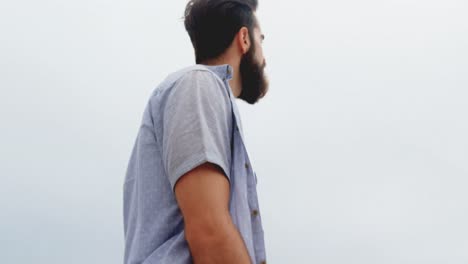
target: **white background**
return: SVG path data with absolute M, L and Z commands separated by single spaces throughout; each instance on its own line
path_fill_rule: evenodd
M 264 1 L 260 2 L 258 14 L 265 36 L 264 48 L 271 85 L 269 95 L 253 107 L 239 101 L 248 146 L 258 178 L 258 188 L 269 263 L 373 264 L 434 263 L 468 263 L 468 104 L 468 3 L 462 0 L 324 1 Z M 0 257 L 2 263 L 121 263 L 123 254 L 122 191 L 124 174 L 146 102 L 153 89 L 167 74 L 194 63 L 193 51 L 181 19 L 186 1 L 110 0 L 55 1 L 17 0 L 0 2 L 0 174 Z

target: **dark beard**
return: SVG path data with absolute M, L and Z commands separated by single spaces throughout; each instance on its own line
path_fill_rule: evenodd
M 268 90 L 268 81 L 264 73 L 264 69 L 266 65 L 264 61 L 262 66 L 255 62 L 255 49 L 251 48 L 242 58 L 240 64 L 240 69 L 239 69 L 242 81 L 242 89 L 240 95 L 237 97 L 243 100 L 252 105 L 265 96 Z

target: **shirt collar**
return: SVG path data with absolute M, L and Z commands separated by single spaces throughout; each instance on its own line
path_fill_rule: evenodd
M 223 64 L 219 65 L 203 65 L 212 71 L 220 77 L 221 79 L 226 80 L 231 80 L 232 78 L 233 73 L 233 69 L 231 65 L 227 64 Z

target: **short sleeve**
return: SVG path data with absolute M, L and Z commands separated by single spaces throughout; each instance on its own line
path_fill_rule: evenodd
M 228 92 L 221 81 L 217 79 L 215 75 L 209 71 L 195 70 L 184 74 L 173 86 L 169 94 L 164 108 L 163 121 L 162 155 L 164 167 L 173 191 L 177 180 L 186 173 L 204 163 L 209 162 L 218 165 L 223 171 L 226 176 L 230 181 L 232 111 Z

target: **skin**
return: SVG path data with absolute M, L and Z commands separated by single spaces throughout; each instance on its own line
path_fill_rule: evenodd
M 249 254 L 242 238 L 232 220 L 229 210 L 230 185 L 228 180 L 221 168 L 211 163 L 204 163 L 182 176 L 175 185 L 175 196 L 184 218 L 185 234 L 194 263 L 211 264 L 244 264 L 251 263 Z M 239 68 L 242 55 L 246 53 L 251 46 L 248 29 L 244 26 L 238 32 L 229 48 L 220 56 L 214 60 L 203 62 L 208 65 L 230 64 L 234 70 L 230 85 L 233 93 L 237 98 L 241 92 L 241 77 L 239 73 Z M 261 45 L 264 37 L 259 27 L 253 31 L 256 48 L 256 58 L 260 63 L 265 61 Z

